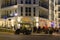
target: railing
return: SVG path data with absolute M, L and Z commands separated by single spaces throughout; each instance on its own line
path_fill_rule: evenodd
M 41 2 L 43 3 L 39 2 L 39 6 L 43 7 L 47 9 L 49 8 L 49 5 L 46 3 L 45 3 Z
M 13 3 L 15 4 L 10 3 L 4 4 L 1 5 L 1 8 L 9 7 L 15 5 L 17 5 L 17 2 Z

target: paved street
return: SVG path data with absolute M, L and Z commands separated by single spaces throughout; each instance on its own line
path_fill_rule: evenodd
M 60 40 L 60 36 L 47 35 L 10 35 L 4 34 L 0 34 L 0 40 Z

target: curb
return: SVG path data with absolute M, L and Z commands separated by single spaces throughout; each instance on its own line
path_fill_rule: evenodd
M 60 36 L 60 34 L 55 33 L 53 34 L 30 34 L 34 36 L 34 35 L 39 36 L 46 36 L 44 35 L 48 36 L 50 35 L 53 36 Z
M 46 36 L 51 35 L 53 34 L 30 34 L 33 35 L 41 36 L 48 35 Z
M 60 36 L 60 34 L 56 33 L 52 34 L 55 36 Z
M 14 35 L 14 33 L 4 32 L 0 32 L 0 34 L 10 35 Z

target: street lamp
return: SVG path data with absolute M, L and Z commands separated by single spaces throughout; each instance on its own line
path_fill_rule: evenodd
M 18 16 L 18 13 L 14 13 L 14 16 Z
M 5 28 L 6 26 L 6 22 L 7 16 L 4 16 L 5 22 Z
M 14 30 L 14 19 L 12 19 L 11 22 L 12 29 Z
M 18 18 L 18 13 L 14 13 L 15 19 L 16 21 L 16 25 L 18 29 L 19 27 L 17 23 L 19 20 L 17 20 Z
M 38 29 L 39 23 L 39 18 L 37 17 L 35 17 L 36 21 L 36 26 Z

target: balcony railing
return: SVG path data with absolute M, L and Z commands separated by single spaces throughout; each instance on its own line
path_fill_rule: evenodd
M 1 6 L 1 8 L 9 7 L 15 5 L 17 5 L 17 2 L 13 3 L 11 3 L 3 4 Z
M 49 7 L 48 3 L 39 2 L 39 6 L 43 7 L 48 9 Z

